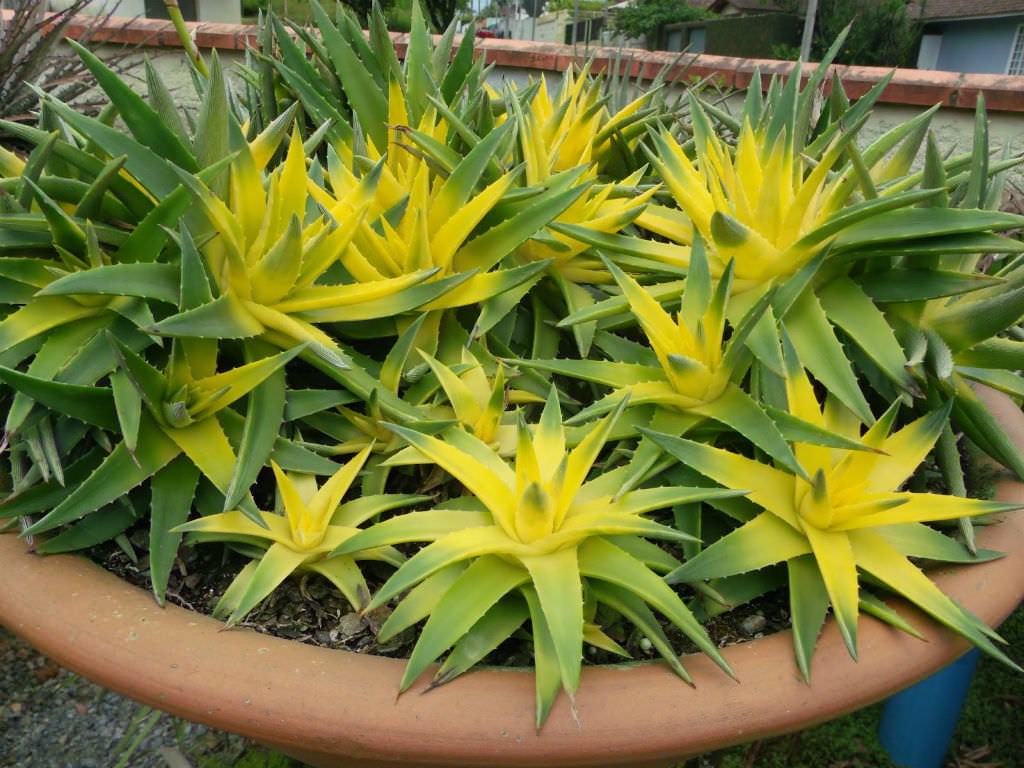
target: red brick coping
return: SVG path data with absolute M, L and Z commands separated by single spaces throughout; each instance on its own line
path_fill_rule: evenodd
M 939 103 L 945 106 L 974 109 L 978 93 L 983 92 L 988 109 L 996 111 L 1024 112 L 1024 76 L 960 73 L 898 68 L 879 100 L 884 103 L 929 106 Z M 574 58 L 572 46 L 520 40 L 480 39 L 476 45 L 489 62 L 508 68 L 542 71 L 564 71 L 573 61 L 593 57 L 594 71 L 602 71 L 619 63 L 621 72 L 627 65 L 631 75 L 652 78 L 667 64 L 672 64 L 678 54 L 634 49 L 621 50 L 601 47 L 579 48 Z M 686 57 L 675 69 L 676 74 L 685 68 L 684 78 L 712 77 L 722 87 L 745 88 L 755 71 L 760 69 L 765 85 L 772 74 L 788 75 L 795 63 L 787 61 L 748 59 L 701 54 Z M 181 46 L 172 24 L 164 20 L 140 18 L 132 19 L 112 18 L 105 29 L 95 35 L 93 39 L 161 47 Z M 256 41 L 257 27 L 218 23 L 189 23 L 199 47 L 241 51 Z M 891 71 L 880 67 L 835 66 L 850 98 L 860 97 Z M 82 36 L 89 24 L 88 18 L 78 17 L 67 26 L 67 36 L 74 38 Z M 404 53 L 406 34 L 392 33 L 399 53 Z M 807 64 L 804 72 L 812 71 L 815 65 Z M 0 11 L 5 17 L 12 11 Z

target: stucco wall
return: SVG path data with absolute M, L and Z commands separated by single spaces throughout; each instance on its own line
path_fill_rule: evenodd
M 571 14 L 566 11 L 558 11 L 554 13 L 546 13 L 536 18 L 521 18 L 512 21 L 511 26 L 512 38 L 551 43 L 563 43 L 565 34 L 565 27 L 571 20 Z
M 195 0 L 196 16 L 199 21 L 237 24 L 241 22 L 241 0 Z M 82 14 L 106 14 L 116 3 L 116 13 L 122 17 L 146 16 L 146 0 L 91 0 L 82 10 Z M 74 0 L 49 0 L 48 4 L 52 10 L 61 10 L 71 6 Z
M 1018 26 L 1024 22 L 1024 15 L 990 20 L 964 21 L 951 22 L 936 26 L 943 34 L 936 68 L 945 71 L 1002 74 L 1006 72 L 1010 51 Z M 932 24 L 927 31 L 932 32 Z

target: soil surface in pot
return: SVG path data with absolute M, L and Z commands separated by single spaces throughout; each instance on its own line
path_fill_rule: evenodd
M 419 624 L 380 644 L 375 634 L 392 610 L 389 605 L 360 616 L 331 584 L 314 573 L 290 577 L 242 621 L 239 626 L 270 635 L 322 647 L 396 658 L 408 658 L 418 635 Z M 168 585 L 167 601 L 208 616 L 236 574 L 247 563 L 245 557 L 216 545 L 182 546 Z M 708 634 L 720 648 L 790 628 L 789 610 L 785 592 L 777 590 L 704 622 Z M 91 549 L 88 554 L 106 569 L 144 590 L 151 589 L 145 555 L 133 562 L 120 547 L 110 544 Z M 626 621 L 598 613 L 597 619 L 603 629 L 637 660 L 657 658 L 657 653 L 644 636 Z M 483 666 L 532 666 L 531 640 L 525 631 L 502 644 L 484 660 Z M 696 646 L 672 624 L 661 622 L 678 655 L 699 652 Z M 587 645 L 586 664 L 621 663 L 621 657 Z M 373 571 L 373 563 L 362 566 L 372 592 L 388 577 L 388 570 Z M 140 544 L 144 546 L 145 536 L 142 531 Z

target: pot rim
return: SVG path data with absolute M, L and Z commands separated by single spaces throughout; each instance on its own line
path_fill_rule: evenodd
M 220 621 L 171 605 L 160 608 L 148 591 L 134 587 L 84 558 L 72 555 L 35 556 L 14 535 L 0 536 L 0 584 L 15 587 L 0 590 L 0 621 L 53 660 L 105 687 L 175 715 L 247 736 L 318 766 L 336 764 L 370 766 L 424 765 L 505 766 L 658 766 L 725 746 L 804 728 L 866 706 L 924 678 L 966 652 L 971 645 L 900 599 L 890 601 L 925 636 L 925 643 L 865 615 L 858 627 L 859 663 L 851 660 L 831 617 L 820 636 L 813 661 L 811 686 L 805 685 L 794 661 L 790 630 L 722 650 L 740 682 L 733 681 L 702 653 L 682 658 L 695 686 L 687 686 L 663 663 L 584 668 L 574 713 L 567 696 L 559 696 L 541 732 L 535 729 L 533 676 L 526 670 L 478 669 L 425 695 L 426 675 L 407 693 L 396 697 L 405 661 L 310 646 L 241 629 L 224 630 Z M 1001 622 L 1024 599 L 1024 513 L 1016 512 L 978 532 L 978 545 L 1007 552 L 1005 558 L 970 566 L 946 566 L 928 574 L 945 593 L 993 626 Z M 1024 416 L 1008 397 L 988 403 L 1019 445 L 1024 444 Z M 998 482 L 996 496 L 1002 501 L 1024 505 L 1024 485 L 1004 475 Z

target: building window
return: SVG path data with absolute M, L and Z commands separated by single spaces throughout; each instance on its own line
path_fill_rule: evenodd
M 1020 75 L 1024 74 L 1024 24 L 1017 26 L 1016 33 L 1011 51 L 1007 70 L 1007 74 L 1014 75 Z
M 163 0 L 145 0 L 145 16 L 151 18 L 159 18 L 168 19 L 170 18 Z M 183 17 L 187 21 L 197 21 L 196 0 L 179 0 L 178 5 Z
M 927 32 L 922 35 L 917 62 L 917 68 L 925 70 L 934 70 L 938 68 L 938 64 L 942 41 L 942 33 L 929 33 Z
M 688 43 L 687 52 L 697 54 L 704 53 L 706 48 L 706 27 L 697 27 L 689 30 Z

